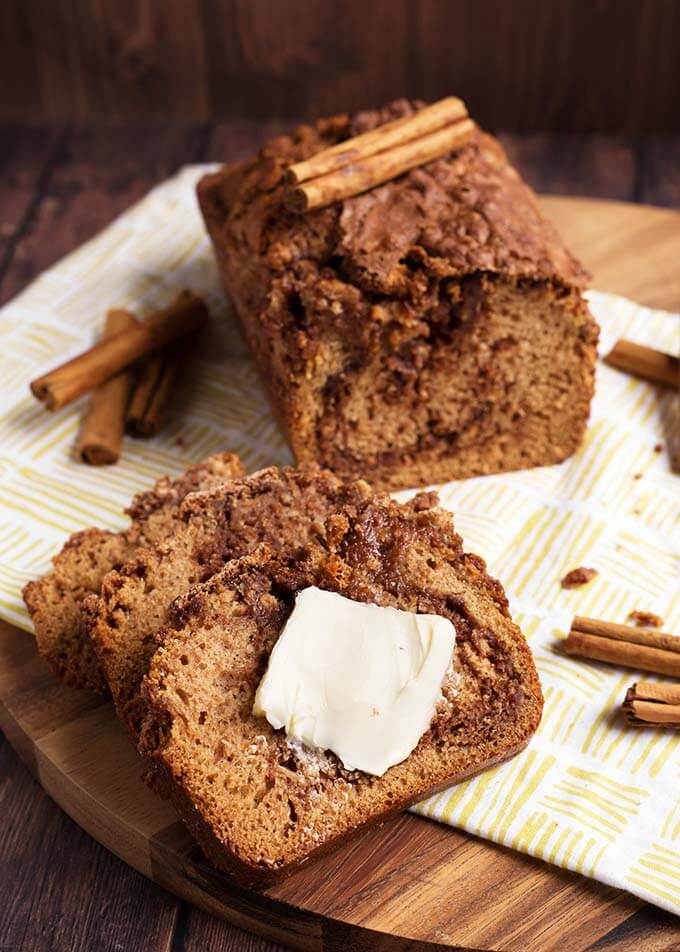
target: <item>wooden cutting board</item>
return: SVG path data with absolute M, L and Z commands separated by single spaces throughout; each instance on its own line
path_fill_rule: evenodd
M 36 653 L 32 637 L 0 621 L 0 727 L 51 797 L 86 831 L 137 870 L 178 895 L 240 927 L 297 948 L 313 950 L 414 950 L 454 948 L 529 952 L 548 949 L 660 950 L 680 948 L 680 923 L 627 894 L 408 813 L 364 835 L 329 856 L 309 865 L 280 885 L 260 893 L 243 890 L 208 865 L 170 807 L 142 784 L 140 761 L 108 702 L 59 685 Z M 553 198 L 543 200 L 544 209 L 592 272 L 596 288 L 621 293 L 648 305 L 680 310 L 680 213 L 619 203 Z

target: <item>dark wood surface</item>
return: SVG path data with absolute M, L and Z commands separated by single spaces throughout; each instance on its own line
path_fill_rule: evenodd
M 0 734 L 0 795 L 5 831 L 0 840 L 0 950 L 170 950 L 273 950 L 278 947 L 250 936 L 182 903 L 126 866 L 93 841 L 44 794 Z M 8 300 L 39 272 L 100 229 L 120 211 L 183 163 L 219 159 L 233 159 L 246 154 L 263 135 L 280 130 L 281 123 L 240 121 L 215 125 L 197 123 L 126 125 L 114 129 L 56 125 L 0 125 L 0 302 Z M 537 135 L 502 136 L 505 146 L 528 180 L 543 192 L 601 196 L 675 207 L 680 206 L 680 137 L 623 138 Z M 639 928 L 659 928 L 659 949 L 668 949 L 667 916 L 646 906 L 633 917 Z M 626 937 L 617 929 L 597 946 L 614 950 Z M 636 929 L 630 919 L 624 929 Z
M 680 84 L 680 4 L 671 0 L 350 0 L 4 0 L 0 5 L 0 118 L 132 119 L 159 116 L 187 119 L 280 115 L 313 115 L 375 106 L 406 93 L 434 100 L 452 92 L 464 97 L 481 124 L 518 130 L 680 132 L 677 95 Z

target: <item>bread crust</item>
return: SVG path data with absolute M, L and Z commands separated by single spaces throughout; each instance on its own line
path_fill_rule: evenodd
M 427 791 L 406 799 L 394 807 L 370 818 L 310 851 L 308 855 L 279 869 L 266 869 L 248 864 L 233 853 L 225 850 L 222 842 L 215 837 L 214 831 L 197 810 L 181 783 L 162 763 L 154 763 L 152 778 L 145 776 L 147 782 L 151 779 L 151 787 L 170 801 L 185 825 L 206 856 L 214 866 L 235 879 L 238 884 L 247 888 L 264 889 L 273 884 L 283 881 L 303 866 L 324 856 L 373 827 L 382 825 L 425 798 L 473 777 L 516 756 L 529 745 L 531 735 L 496 758 L 442 781 Z

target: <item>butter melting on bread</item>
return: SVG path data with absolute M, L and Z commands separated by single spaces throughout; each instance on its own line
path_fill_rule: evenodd
M 503 588 L 487 574 L 483 560 L 464 551 L 450 514 L 436 507 L 435 494 L 422 494 L 403 505 L 358 486 L 297 545 L 275 549 L 265 544 L 227 565 L 208 581 L 193 587 L 171 605 L 143 684 L 145 711 L 139 750 L 152 762 L 180 815 L 213 863 L 245 883 L 264 883 L 281 876 L 365 826 L 377 822 L 434 792 L 514 755 L 526 745 L 539 723 L 542 707 L 541 689 L 531 655 L 520 629 L 512 622 Z M 334 753 L 309 750 L 253 713 L 254 698 L 272 650 L 292 610 L 296 594 L 312 585 L 355 600 L 415 612 L 441 615 L 453 624 L 457 636 L 454 660 L 433 719 L 411 755 L 379 777 L 345 769 Z

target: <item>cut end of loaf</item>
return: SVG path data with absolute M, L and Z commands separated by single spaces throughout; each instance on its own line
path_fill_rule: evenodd
M 302 385 L 298 393 L 300 413 L 288 437 L 300 462 L 318 461 L 346 479 L 359 472 L 370 472 L 373 483 L 382 488 L 398 488 L 561 462 L 576 450 L 583 437 L 592 393 L 596 330 L 579 293 L 550 284 L 509 280 L 495 275 L 478 275 L 456 282 L 443 279 L 415 337 L 407 340 L 421 366 L 418 373 L 396 361 L 392 349 L 379 343 L 392 325 L 389 310 L 382 305 L 364 333 L 375 338 L 373 346 L 364 345 L 351 361 L 352 371 L 343 369 L 320 378 L 318 388 Z M 336 286 L 321 284 L 332 301 L 339 293 Z M 349 341 L 349 325 L 339 335 Z

